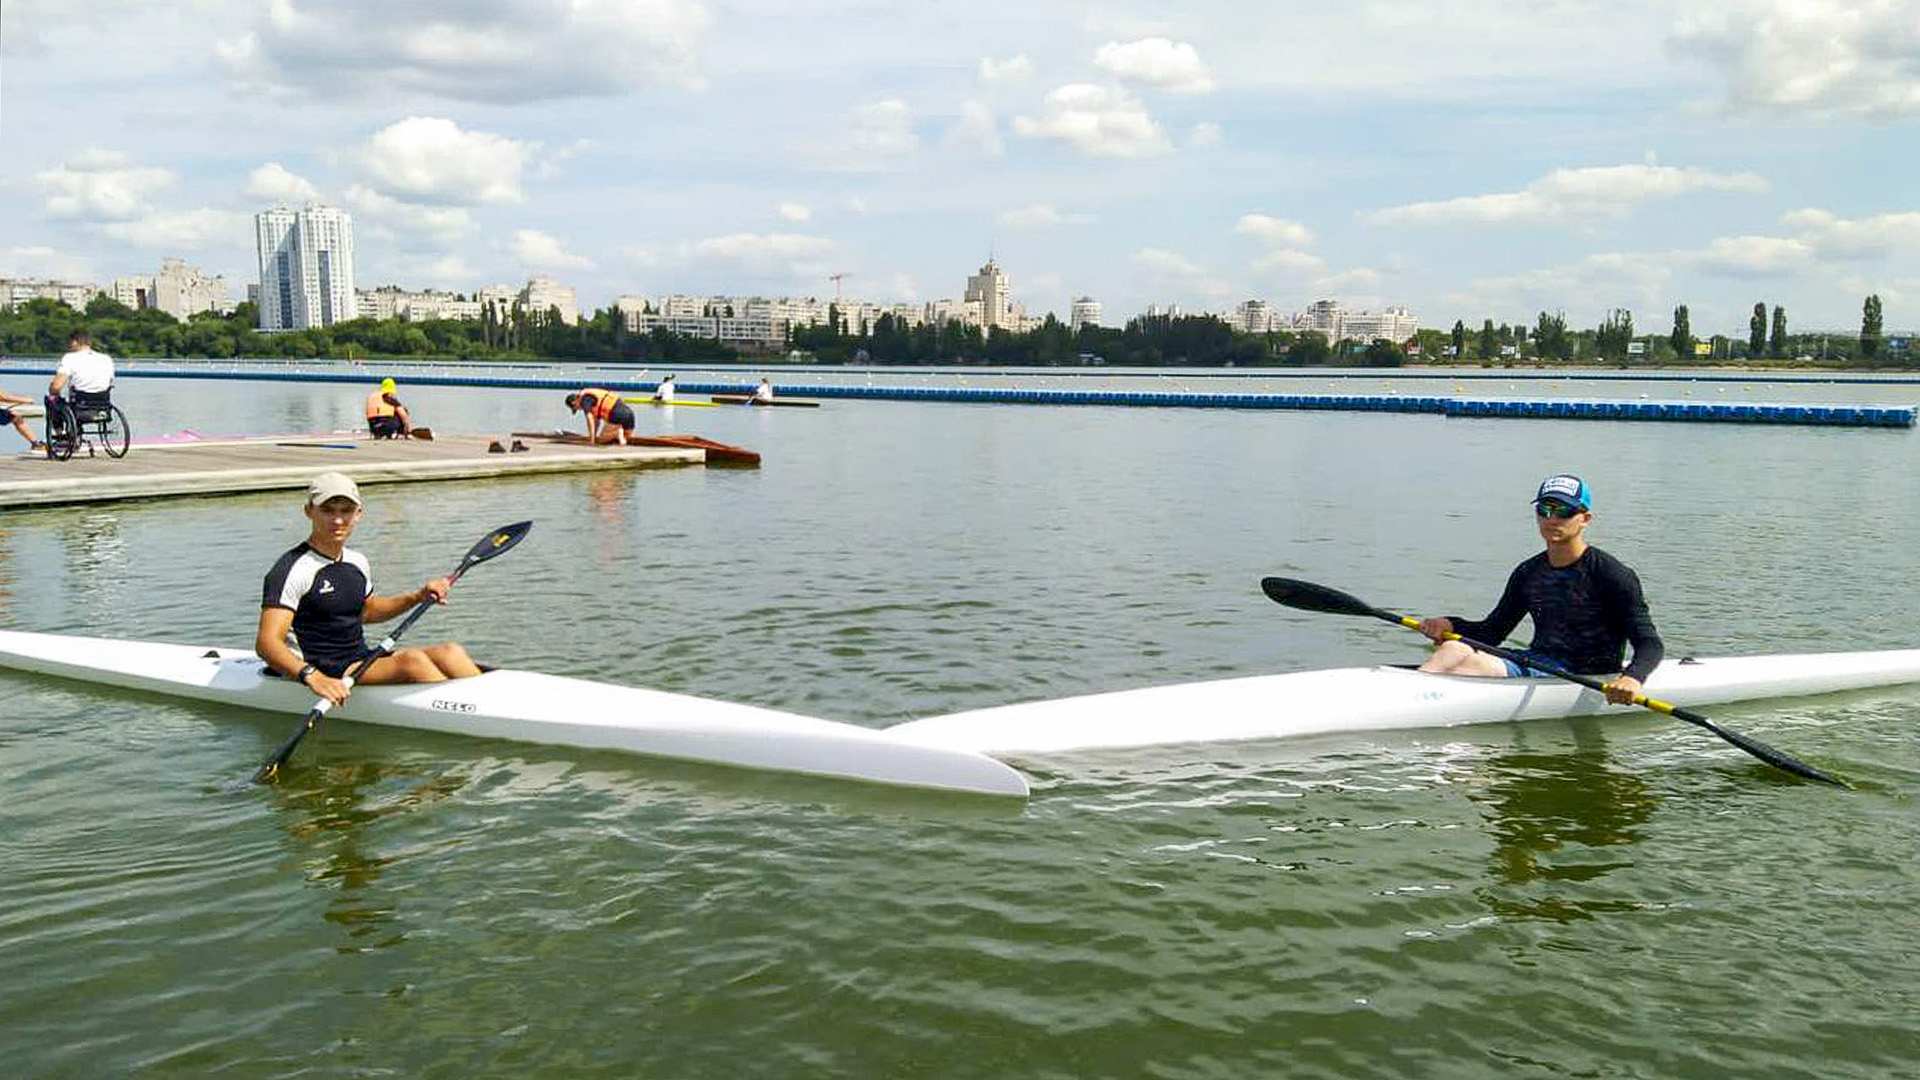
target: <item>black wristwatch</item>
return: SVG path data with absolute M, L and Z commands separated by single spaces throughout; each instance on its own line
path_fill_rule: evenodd
M 317 667 L 313 664 L 307 662 L 299 671 L 296 676 L 296 681 L 304 686 L 309 675 L 318 671 Z

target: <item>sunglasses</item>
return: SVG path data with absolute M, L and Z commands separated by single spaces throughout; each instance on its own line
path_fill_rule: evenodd
M 1541 518 L 1568 519 L 1584 512 L 1581 508 L 1569 504 L 1550 502 L 1535 503 L 1536 515 Z

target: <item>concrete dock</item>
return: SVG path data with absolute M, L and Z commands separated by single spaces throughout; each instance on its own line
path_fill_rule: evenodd
M 138 499 L 217 495 L 304 487 L 315 473 L 330 470 L 343 472 L 362 485 L 703 464 L 706 453 L 700 449 L 569 445 L 528 439 L 525 452 L 489 453 L 487 436 L 443 435 L 434 440 L 374 440 L 360 433 L 134 445 L 125 458 L 116 460 L 101 454 L 89 458 L 84 450 L 66 462 L 55 462 L 38 453 L 0 457 L 0 509 Z

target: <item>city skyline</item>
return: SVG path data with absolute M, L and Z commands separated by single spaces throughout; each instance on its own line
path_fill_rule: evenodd
M 1410 0 L 1381 0 L 1359 8 L 1198 3 L 1172 17 L 1121 6 L 968 5 L 966 17 L 820 0 L 461 5 L 428 1 L 392 13 L 369 2 L 194 0 L 166 8 L 114 0 L 82 6 L 27 0 L 7 6 L 5 160 L 0 166 L 0 275 L 111 280 L 174 255 L 234 282 L 254 279 L 251 216 L 265 203 L 328 201 L 355 217 L 361 280 L 470 292 L 484 283 L 553 275 L 573 283 L 586 310 L 633 292 L 829 296 L 838 285 L 877 304 L 956 297 L 955 270 L 990 256 L 1011 269 L 1013 300 L 1067 320 L 1076 297 L 1098 297 L 1114 323 L 1154 305 L 1224 313 L 1253 297 L 1290 312 L 1331 297 L 1354 309 L 1412 308 L 1427 326 L 1529 321 L 1542 309 L 1587 326 L 1619 307 L 1654 329 L 1684 302 L 1699 332 L 1739 332 L 1754 301 L 1784 304 L 1795 327 L 1856 325 L 1863 295 L 1881 294 L 1890 326 L 1920 322 L 1920 210 L 1908 187 L 1920 78 L 1910 44 L 1920 2 L 1901 0 L 1852 9 L 1822 4 L 1471 1 L 1442 15 Z

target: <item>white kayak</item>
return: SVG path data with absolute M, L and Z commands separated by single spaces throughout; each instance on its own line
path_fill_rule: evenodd
M 1485 678 L 1422 674 L 1410 668 L 1383 666 L 1319 670 L 1157 687 L 981 709 L 907 722 L 885 729 L 892 735 L 928 746 L 992 753 L 1050 753 L 1182 743 L 1261 740 L 1328 733 L 1450 726 L 1596 714 L 1642 712 L 1638 707 L 1609 705 L 1599 693 L 1555 677 Z M 1679 706 L 1698 706 L 1920 682 L 1920 649 L 1666 661 L 1649 677 L 1644 690 L 1649 697 Z
M 440 683 L 359 687 L 330 718 L 551 745 L 612 750 L 670 758 L 920 788 L 1016 796 L 1029 794 L 1025 777 L 1007 765 L 978 753 L 910 742 L 881 731 L 751 706 L 518 670 L 496 669 L 475 677 Z M 293 682 L 266 674 L 264 663 L 250 650 L 0 631 L 0 666 L 279 713 L 295 722 L 315 704 L 315 695 Z

